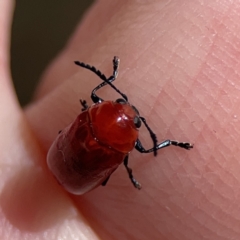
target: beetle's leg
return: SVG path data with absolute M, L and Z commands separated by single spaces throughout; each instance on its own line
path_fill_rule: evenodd
M 185 142 L 181 142 L 169 140 L 166 140 L 162 142 L 157 145 L 156 147 L 156 150 L 163 149 L 161 148 L 167 147 L 171 145 L 180 147 L 185 149 L 190 150 L 190 148 L 193 148 L 193 145 L 189 143 Z M 135 147 L 136 150 L 142 153 L 149 153 L 154 151 L 155 149 L 155 148 L 153 148 L 146 150 L 142 145 L 139 139 L 137 139 Z
M 120 61 L 120 59 L 116 56 L 114 56 L 113 61 L 113 73 L 111 77 L 113 77 L 115 78 L 111 81 L 113 81 L 117 78 L 118 74 L 119 67 Z
M 101 185 L 103 186 L 106 186 L 107 183 L 111 175 L 110 175 L 106 178 L 106 181 L 105 179 Z
M 88 69 L 93 72 L 104 81 L 104 82 L 100 84 L 96 87 L 93 90 L 91 94 L 91 98 L 94 103 L 98 103 L 103 101 L 103 99 L 102 99 L 96 95 L 96 91 L 108 84 L 109 85 L 123 97 L 126 101 L 128 100 L 126 95 L 124 94 L 113 85 L 112 83 L 117 77 L 120 60 L 119 58 L 115 56 L 113 59 L 113 75 L 108 78 L 93 66 L 91 66 L 82 62 L 76 61 L 75 60 L 75 64 L 85 68 Z
M 76 61 L 75 60 L 75 64 L 87 69 L 88 69 L 94 73 L 104 81 L 104 82 L 99 85 L 95 88 L 94 89 L 92 92 L 91 97 L 93 102 L 96 103 L 104 101 L 94 93 L 96 92 L 96 91 L 105 85 L 106 85 L 108 80 L 106 76 L 102 73 L 101 72 L 101 71 L 97 69 L 93 66 L 91 66 L 82 62 Z
M 154 156 L 158 155 L 157 154 L 157 144 L 158 140 L 157 142 L 157 137 L 156 135 L 148 125 L 145 119 L 146 118 L 140 117 L 141 120 L 144 124 L 150 134 L 150 136 L 153 142 L 153 146 L 154 146 L 153 148 Z
M 105 82 L 102 83 L 98 85 L 98 86 L 94 88 L 91 94 L 91 98 L 94 103 L 99 103 L 105 101 L 103 99 L 96 95 L 96 91 L 103 87 L 104 86 L 108 84 Z
M 114 56 L 113 61 L 113 72 L 112 76 L 111 76 L 102 83 L 100 84 L 92 90 L 91 97 L 94 103 L 101 102 L 104 100 L 102 99 L 96 95 L 96 91 L 103 87 L 104 87 L 104 86 L 109 84 L 109 82 L 111 83 L 117 78 L 119 66 L 120 60 L 118 57 Z
M 81 104 L 83 108 L 80 110 L 84 111 L 88 109 L 88 106 L 86 100 L 84 100 L 80 99 L 80 104 Z
M 58 134 L 60 134 L 62 131 L 63 130 L 59 130 Z
M 124 160 L 124 165 L 128 173 L 129 177 L 135 188 L 139 189 L 140 191 L 141 187 L 141 184 L 133 177 L 132 173 L 132 169 L 128 167 L 128 155 L 127 155 Z

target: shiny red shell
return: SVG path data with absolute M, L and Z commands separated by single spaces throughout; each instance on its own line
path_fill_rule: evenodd
M 47 163 L 49 168 L 56 178 L 59 183 L 70 193 L 81 195 L 95 188 L 103 183 L 117 168 L 121 164 L 128 153 L 134 148 L 138 135 L 138 131 L 134 123 L 134 118 L 137 114 L 134 110 L 128 103 L 124 104 L 110 101 L 103 101 L 105 102 L 95 104 L 79 115 L 73 123 L 61 131 L 49 150 L 47 158 Z

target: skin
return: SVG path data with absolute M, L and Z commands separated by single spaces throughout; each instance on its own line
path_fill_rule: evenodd
M 239 122 L 240 110 L 239 60 L 240 46 L 240 1 L 189 1 L 185 0 L 177 1 L 99 1 L 90 9 L 61 53 L 47 69 L 36 91 L 36 96 L 32 103 L 24 110 L 19 107 L 12 87 L 9 66 L 9 52 L 10 30 L 13 7 L 13 2 L 0 0 L 0 107 L 1 111 L 0 120 L 1 131 L 0 146 L 1 173 L 0 222 L 1 226 L 0 239 L 107 239 L 157 239 L 165 240 L 240 239 L 239 203 L 240 199 L 240 174 L 239 156 L 240 126 Z M 112 67 L 111 63 L 113 55 L 118 55 L 121 60 L 120 70 L 116 86 L 129 96 L 130 102 L 138 108 L 158 137 L 159 141 L 168 138 L 195 143 L 194 149 L 190 151 L 171 147 L 160 151 L 155 159 L 152 154 L 144 155 L 134 151 L 130 154 L 129 165 L 133 168 L 135 177 L 143 186 L 142 191 L 134 190 L 122 165 L 110 179 L 106 187 L 100 187 L 83 196 L 74 196 L 69 194 L 56 183 L 46 167 L 46 153 L 57 133 L 75 119 L 81 108 L 78 99 L 86 99 L 90 105 L 90 91 L 99 83 L 99 79 L 90 72 L 74 65 L 73 61 L 78 60 L 94 65 L 107 75 L 111 75 Z M 109 88 L 101 90 L 101 96 L 105 99 L 115 99 L 119 96 Z M 151 142 L 147 132 L 143 128 L 140 137 L 145 146 L 151 147 Z

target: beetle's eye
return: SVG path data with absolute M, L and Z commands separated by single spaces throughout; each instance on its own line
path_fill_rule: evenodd
M 134 119 L 134 123 L 136 127 L 136 128 L 140 128 L 141 126 L 141 121 L 139 117 L 137 116 L 135 116 Z
M 126 104 L 126 100 L 122 99 L 117 99 L 116 102 L 122 104 Z

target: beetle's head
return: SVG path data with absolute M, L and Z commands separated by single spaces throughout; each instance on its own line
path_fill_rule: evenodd
M 137 129 L 141 127 L 141 120 L 139 116 L 140 115 L 139 112 L 135 106 L 129 104 L 125 99 L 120 98 L 116 100 L 116 104 L 117 103 L 124 105 L 129 105 L 132 109 L 134 111 L 135 115 L 133 119 L 133 122 L 135 126 Z

